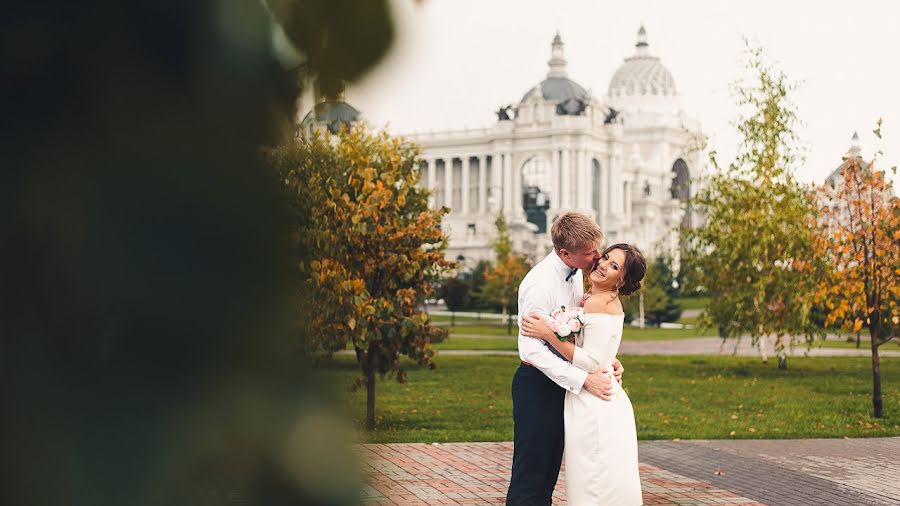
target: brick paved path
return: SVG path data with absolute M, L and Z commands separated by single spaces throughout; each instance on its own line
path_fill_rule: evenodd
M 732 440 L 710 441 L 644 441 L 639 443 L 641 478 L 645 505 L 735 505 L 810 506 L 829 505 L 852 506 L 900 506 L 900 437 L 844 440 Z M 365 501 L 367 505 L 503 504 L 508 483 L 512 450 L 512 443 L 452 443 L 448 444 L 412 444 L 364 445 L 360 447 L 368 480 Z M 554 494 L 554 504 L 565 505 L 564 468 Z
M 412 444 L 366 445 L 360 447 L 364 469 L 368 483 L 365 492 L 365 505 L 481 505 L 504 504 L 511 463 L 512 443 L 451 443 L 447 444 Z M 705 482 L 680 475 L 649 465 L 642 464 L 640 468 L 645 505 L 712 505 L 721 504 L 751 506 L 765 506 L 763 504 L 716 487 Z M 554 504 L 565 505 L 564 470 L 554 492 Z

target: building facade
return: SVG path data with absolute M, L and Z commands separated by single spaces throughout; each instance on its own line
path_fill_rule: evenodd
M 451 209 L 443 224 L 450 239 L 447 256 L 471 266 L 480 259 L 493 258 L 491 242 L 495 234 L 494 220 L 501 211 L 507 219 L 516 248 L 539 259 L 550 249 L 549 227 L 556 215 L 574 209 L 594 217 L 604 232 L 606 244 L 629 241 L 651 255 L 664 252 L 677 255 L 678 228 L 691 225 L 692 214 L 686 203 L 692 191 L 691 178 L 702 170 L 703 135 L 699 124 L 682 110 L 672 75 L 650 51 L 645 30 L 640 27 L 634 56 L 627 57 L 611 79 L 605 98 L 594 97 L 568 75 L 563 43 L 558 33 L 552 42 L 547 78 L 526 91 L 518 104 L 499 108 L 495 124 L 485 128 L 407 135 L 423 148 L 422 184 L 433 190 L 431 205 Z

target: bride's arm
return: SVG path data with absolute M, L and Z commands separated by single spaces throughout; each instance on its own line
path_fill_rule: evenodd
M 534 313 L 523 317 L 521 329 L 522 334 L 526 336 L 543 340 L 549 344 L 568 360 L 572 362 L 575 352 L 575 345 L 570 341 L 561 341 L 548 326 L 546 320 L 540 315 Z

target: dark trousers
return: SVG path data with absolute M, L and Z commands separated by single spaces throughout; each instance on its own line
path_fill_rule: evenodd
M 536 368 L 522 364 L 513 377 L 512 390 L 514 428 L 514 450 L 511 479 L 506 501 L 507 506 L 550 506 L 552 494 L 559 475 L 564 446 L 564 432 L 563 411 L 565 391 Z

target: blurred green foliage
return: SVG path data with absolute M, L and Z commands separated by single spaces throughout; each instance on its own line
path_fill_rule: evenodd
M 276 59 L 272 49 L 272 15 L 261 3 L 237 1 L 49 2 L 8 5 L 0 21 L 3 181 L 0 185 L 0 437 L 0 504 L 85 505 L 352 504 L 355 500 L 353 461 L 330 397 L 300 360 L 298 338 L 290 333 L 297 282 L 287 245 L 289 220 L 276 183 L 259 161 L 258 148 L 284 140 L 291 127 L 299 82 Z M 317 79 L 358 77 L 385 52 L 391 37 L 390 17 L 383 2 L 322 2 L 279 2 L 275 12 L 307 58 L 303 70 Z M 306 35 L 327 30 L 318 50 Z

